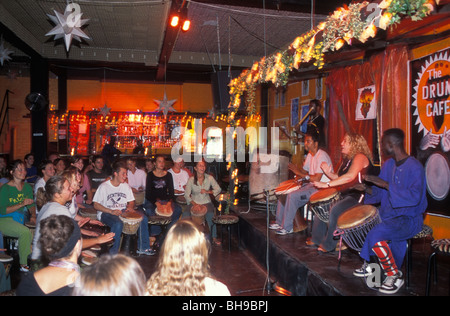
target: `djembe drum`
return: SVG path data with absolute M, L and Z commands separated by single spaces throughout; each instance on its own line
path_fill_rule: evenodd
M 143 219 L 142 215 L 136 212 L 124 212 L 123 214 L 119 216 L 123 223 L 123 228 L 122 232 L 128 235 L 132 235 L 136 234 L 139 228 L 140 224 Z
M 381 222 L 381 220 L 377 208 L 371 205 L 359 205 L 349 209 L 339 216 L 337 223 L 337 228 L 333 235 L 340 236 L 343 241 L 351 248 L 359 252 L 361 250 L 367 235 L 371 229 Z
M 158 201 L 154 204 L 156 204 L 156 209 L 155 211 L 157 215 L 165 217 L 171 217 L 173 213 L 173 211 L 172 202 L 170 201 L 164 202 Z
M 197 205 L 192 206 L 190 211 L 192 220 L 196 225 L 200 225 L 204 223 L 205 221 L 205 216 L 207 212 L 207 208 L 206 205 L 199 204 L 195 204 Z
M 284 205 L 286 200 L 286 196 L 290 193 L 297 190 L 301 187 L 301 182 L 299 182 L 295 179 L 291 179 L 283 182 L 275 189 L 275 194 L 278 200 L 279 201 Z
M 135 250 L 137 242 L 136 234 L 138 230 L 143 219 L 143 217 L 140 213 L 132 211 L 130 212 L 127 211 L 122 213 L 119 217 L 123 224 L 123 230 L 122 228 L 123 237 L 121 247 L 121 251 L 127 254 L 135 254 Z
M 297 190 L 301 188 L 302 182 L 295 179 L 291 179 L 283 182 L 275 189 L 275 194 L 279 202 L 285 205 L 286 201 L 286 198 L 288 194 Z M 294 232 L 299 232 L 304 230 L 307 228 L 307 224 L 304 218 L 301 214 L 302 212 L 297 211 L 294 218 L 294 224 L 293 228 Z
M 322 221 L 328 223 L 331 209 L 340 199 L 341 201 L 341 195 L 339 191 L 335 188 L 328 188 L 324 189 L 321 189 L 310 196 L 310 207 L 317 217 Z

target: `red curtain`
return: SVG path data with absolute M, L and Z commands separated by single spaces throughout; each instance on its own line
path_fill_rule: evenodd
M 341 148 L 340 144 L 346 132 L 358 133 L 364 136 L 373 152 L 377 153 L 380 151 L 374 149 L 374 137 L 380 139 L 383 130 L 393 127 L 403 128 L 407 125 L 402 123 L 407 115 L 403 116 L 396 113 L 400 107 L 403 115 L 408 107 L 406 102 L 403 102 L 407 94 L 407 66 L 408 54 L 405 46 L 393 46 L 387 48 L 384 52 L 374 55 L 361 64 L 334 69 L 326 79 L 329 93 L 329 102 L 327 138 L 328 152 L 335 166 L 339 163 L 341 156 Z M 358 89 L 375 84 L 377 102 L 378 120 L 355 120 Z

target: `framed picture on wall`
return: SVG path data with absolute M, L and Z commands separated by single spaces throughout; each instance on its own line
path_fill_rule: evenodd
M 299 121 L 299 98 L 297 97 L 298 98 L 291 99 L 291 126 L 296 126 Z
M 308 104 L 302 105 L 301 108 L 301 115 L 302 119 L 308 112 L 309 110 L 309 102 Z M 305 119 L 301 125 L 300 130 L 301 132 L 306 133 L 307 131 L 307 127 L 308 119 Z
M 287 118 L 275 119 L 273 122 L 273 126 L 275 127 L 279 127 L 280 131 L 279 132 L 279 137 L 280 141 L 289 141 L 289 136 L 288 138 L 289 130 L 289 118 L 285 117 Z
M 303 81 L 302 82 L 302 96 L 309 96 L 309 80 L 305 80 Z
M 323 83 L 323 78 L 320 78 L 316 79 L 316 99 L 320 100 L 321 98 L 322 100 L 323 89 L 322 91 Z

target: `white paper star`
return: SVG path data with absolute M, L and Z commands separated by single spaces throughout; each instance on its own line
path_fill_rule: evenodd
M 169 111 L 175 112 L 175 110 L 172 106 L 177 100 L 175 99 L 170 101 L 167 99 L 166 92 L 164 92 L 164 96 L 163 100 L 154 100 L 159 106 L 158 111 L 162 111 L 164 114 L 166 117 Z
M 2 67 L 5 61 L 7 61 L 11 60 L 10 54 L 14 53 L 14 51 L 8 50 L 10 49 L 4 47 L 4 43 L 3 38 L 1 38 L 0 45 L 0 62 Z
M 210 110 L 209 109 L 208 116 L 206 117 L 213 119 L 214 119 L 216 115 L 216 111 L 215 107 L 211 107 L 213 108 Z
M 111 108 L 107 107 L 106 103 L 100 110 L 100 111 L 103 116 L 104 117 L 105 117 L 110 114 L 110 112 Z
M 62 38 L 64 38 L 65 45 L 67 53 L 69 50 L 71 45 L 72 39 L 79 41 L 81 41 L 81 38 L 90 39 L 80 28 L 87 23 L 90 19 L 81 19 L 82 14 L 79 5 L 75 3 L 70 3 L 72 4 L 68 4 L 65 10 L 64 15 L 54 10 L 55 16 L 47 14 L 47 15 L 56 26 L 52 30 L 45 35 L 50 36 L 54 35 L 55 40 Z

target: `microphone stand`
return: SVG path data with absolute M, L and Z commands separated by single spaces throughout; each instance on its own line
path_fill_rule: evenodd
M 267 294 L 270 295 L 271 291 L 274 290 L 279 293 L 285 295 L 289 296 L 290 292 L 277 286 L 275 282 L 271 281 L 270 276 L 270 261 L 269 257 L 270 251 L 269 252 L 270 247 L 269 220 L 270 217 L 269 206 L 270 190 L 264 189 L 263 193 L 265 194 L 266 200 L 266 266 L 267 274 L 263 288 L 252 289 L 248 290 L 242 290 L 235 292 L 238 294 L 246 293 L 261 290 L 261 289 L 267 291 Z

